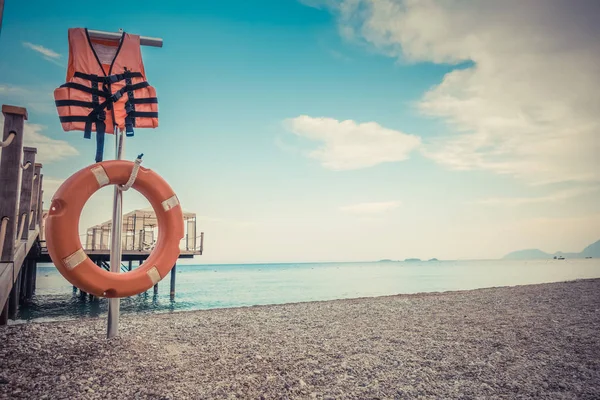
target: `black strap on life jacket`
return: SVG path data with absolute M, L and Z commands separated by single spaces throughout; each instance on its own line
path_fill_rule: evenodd
M 92 123 L 95 123 L 96 127 L 96 149 L 95 162 L 101 162 L 103 158 L 106 125 L 104 121 L 106 119 L 106 115 L 104 110 L 102 110 L 96 114 L 96 120 L 94 121 L 90 118 L 86 123 L 84 130 L 84 138 L 89 139 L 91 138 Z M 100 104 L 98 95 L 92 93 L 92 102 L 94 110 L 98 109 Z M 98 81 L 94 80 L 91 83 L 93 89 L 98 91 Z
M 126 136 L 130 137 L 134 136 L 134 132 L 133 128 L 135 125 L 135 119 L 132 115 L 135 111 L 135 103 L 131 100 L 135 100 L 134 94 L 132 90 L 127 91 L 128 96 L 128 100 L 125 105 L 125 109 L 127 116 L 125 119 Z M 125 75 L 125 81 L 127 86 L 132 86 L 132 73 L 125 68 L 125 71 L 123 75 Z
M 56 107 L 69 106 L 92 108 L 91 112 L 86 116 L 66 116 L 60 117 L 61 123 L 72 122 L 85 122 L 84 138 L 91 139 L 92 124 L 96 124 L 96 132 L 97 146 L 95 160 L 101 162 L 103 157 L 106 128 L 106 110 L 112 110 L 112 104 L 116 102 L 127 92 L 128 100 L 125 105 L 127 115 L 125 122 L 127 136 L 133 136 L 133 127 L 135 123 L 135 118 L 158 118 L 158 112 L 140 112 L 135 110 L 135 104 L 153 104 L 158 103 L 157 97 L 147 98 L 134 98 L 134 91 L 148 87 L 148 82 L 144 81 L 136 84 L 132 84 L 131 78 L 142 77 L 141 73 L 126 70 L 123 74 L 112 75 L 104 77 L 76 72 L 73 76 L 89 80 L 91 87 L 72 82 L 68 82 L 59 86 L 79 90 L 91 94 L 93 98 L 91 102 L 76 100 L 55 100 Z M 110 84 L 126 79 L 126 85 L 114 93 L 110 92 Z M 99 89 L 99 83 L 102 83 L 102 90 Z M 105 100 L 100 103 L 100 96 Z

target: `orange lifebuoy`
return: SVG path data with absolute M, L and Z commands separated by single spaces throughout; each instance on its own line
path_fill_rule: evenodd
M 159 233 L 156 246 L 144 263 L 133 271 L 122 273 L 109 272 L 97 266 L 83 250 L 78 231 L 80 215 L 87 200 L 100 188 L 112 184 L 126 185 L 134 166 L 133 162 L 121 160 L 113 160 L 94 164 L 75 173 L 62 184 L 53 196 L 46 224 L 46 237 L 48 252 L 59 272 L 72 284 L 86 292 L 101 297 L 127 297 L 146 291 L 167 275 L 172 268 L 180 254 L 179 244 L 184 235 L 183 212 L 176 195 L 168 183 L 152 170 L 140 167 L 132 187 L 138 191 L 148 199 L 157 217 Z

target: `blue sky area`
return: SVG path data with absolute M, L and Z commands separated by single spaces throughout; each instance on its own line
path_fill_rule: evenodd
M 186 210 L 198 213 L 199 229 L 206 233 L 206 253 L 195 262 L 259 262 L 354 261 L 387 258 L 495 258 L 515 249 L 537 247 L 547 251 L 578 251 L 600 237 L 597 158 L 582 158 L 566 144 L 571 137 L 587 138 L 587 133 L 537 128 L 541 121 L 528 114 L 533 103 L 541 114 L 548 108 L 530 94 L 502 82 L 515 67 L 500 66 L 507 49 L 473 45 L 467 38 L 483 29 L 480 23 L 445 36 L 411 23 L 420 11 L 401 7 L 382 14 L 380 1 L 358 1 L 363 4 L 352 11 L 352 2 L 300 2 L 292 0 L 220 1 L 181 2 L 147 1 L 103 1 L 102 12 L 91 2 L 7 1 L 0 39 L 0 102 L 29 108 L 29 144 L 38 146 L 47 185 L 45 196 L 47 206 L 53 190 L 72 173 L 94 162 L 95 140 L 84 140 L 81 132 L 63 132 L 52 100 L 53 89 L 64 83 L 68 55 L 67 28 L 76 27 L 126 32 L 164 38 L 164 48 L 142 48 L 148 82 L 156 88 L 159 100 L 160 128 L 138 129 L 126 148 L 126 159 L 144 152 L 144 166 L 154 169 L 173 186 Z M 109 219 L 111 189 L 104 189 L 88 203 L 82 217 L 81 228 Z M 561 158 L 555 158 L 554 146 L 542 154 L 527 149 L 546 138 L 560 139 Z M 451 30 L 457 12 L 433 1 L 440 9 L 443 20 L 426 22 Z M 140 195 L 125 193 L 125 210 L 148 206 Z M 510 47 L 510 55 L 530 54 L 536 43 Z M 597 116 L 576 114 L 598 128 Z M 574 109 L 568 98 L 558 104 L 567 112 Z M 106 159 L 113 158 L 112 141 L 107 144 Z M 535 76 L 540 85 L 554 77 Z

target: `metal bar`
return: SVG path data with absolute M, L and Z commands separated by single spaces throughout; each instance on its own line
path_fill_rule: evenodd
M 122 230 L 122 192 L 116 184 L 114 190 L 113 204 L 112 227 L 111 236 L 112 242 L 110 254 L 110 272 L 115 273 L 120 273 L 122 250 L 121 236 Z M 116 336 L 118 332 L 120 298 L 109 298 L 108 319 L 107 338 L 111 338 Z M 114 135 L 115 133 L 115 154 L 117 161 L 123 158 L 125 135 L 115 126 Z
M 95 30 L 88 30 L 88 34 L 93 38 L 113 40 L 120 40 L 122 36 L 122 32 L 111 32 Z M 140 45 L 144 46 L 159 47 L 163 47 L 163 39 L 161 38 L 148 37 L 144 36 L 140 36 Z
M 4 0 L 0 0 L 0 33 L 1 31 L 3 17 L 4 7 Z

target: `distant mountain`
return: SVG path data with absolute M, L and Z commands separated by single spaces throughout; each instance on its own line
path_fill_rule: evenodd
M 420 262 L 422 261 L 418 258 L 408 258 L 403 261 L 407 262 Z
M 580 254 L 585 257 L 591 257 L 596 258 L 596 257 L 600 258 L 600 240 L 599 240 L 594 243 L 586 247 Z
M 600 258 L 600 239 L 594 243 L 588 246 L 580 253 L 564 253 L 560 251 L 556 252 L 553 254 L 549 254 L 538 249 L 530 249 L 515 251 L 504 256 L 503 259 L 521 260 L 530 259 L 537 259 L 552 258 L 555 256 L 561 256 L 567 258 L 584 258 L 589 257 L 596 258 Z
M 519 260 L 526 259 L 534 259 L 549 258 L 553 257 L 549 254 L 544 252 L 538 249 L 526 249 L 512 252 L 508 254 L 503 257 L 505 259 Z

